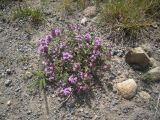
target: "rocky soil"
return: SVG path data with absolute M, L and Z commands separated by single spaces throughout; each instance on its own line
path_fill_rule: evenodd
M 118 40 L 117 36 L 113 36 L 107 37 L 104 30 L 104 39 L 113 44 L 112 59 L 110 62 L 112 67 L 110 72 L 104 72 L 104 77 L 98 82 L 99 84 L 93 87 L 93 91 L 90 95 L 83 98 L 80 95 L 78 98 L 72 97 L 69 99 L 63 107 L 59 108 L 60 105 L 64 100 L 59 97 L 55 89 L 50 86 L 46 89 L 49 112 L 48 116 L 46 113 L 43 95 L 36 91 L 31 92 L 28 86 L 34 81 L 34 77 L 32 73 L 38 69 L 38 57 L 36 53 L 36 44 L 39 38 L 55 27 L 66 25 L 66 23 L 79 23 L 83 17 L 83 12 L 76 11 L 74 14 L 61 17 L 56 7 L 58 3 L 51 0 L 44 10 L 46 17 L 46 24 L 35 26 L 30 23 L 19 20 L 11 21 L 12 10 L 17 6 L 17 2 L 13 2 L 12 4 L 8 4 L 0 9 L 3 14 L 0 18 L 0 90 L 0 120 L 76 120 L 160 120 L 160 106 L 158 103 L 158 97 L 160 100 L 160 84 L 159 77 L 156 81 L 149 82 L 141 80 L 146 72 L 137 70 L 137 65 L 130 66 L 125 59 L 125 55 L 127 52 L 129 47 L 141 47 L 149 59 L 152 58 L 152 66 L 148 68 L 151 69 L 159 66 L 160 58 L 160 23 L 155 27 L 146 28 L 143 35 L 139 40 L 135 40 L 133 46 L 129 42 L 126 44 L 117 44 L 116 42 L 112 43 L 112 40 Z M 38 1 L 28 4 L 37 5 Z M 91 21 L 94 19 L 92 17 L 87 19 Z M 91 12 L 91 16 L 95 16 L 95 14 Z

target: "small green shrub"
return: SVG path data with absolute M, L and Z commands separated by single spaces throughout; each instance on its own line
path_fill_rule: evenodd
M 148 73 L 143 76 L 143 80 L 147 82 L 151 82 L 152 80 L 152 75 Z
M 25 8 L 20 8 L 16 9 L 14 13 L 13 14 L 13 18 L 14 20 L 18 18 L 23 19 L 31 20 L 33 23 L 40 23 L 44 20 L 44 16 L 42 12 L 38 9 L 34 9 L 27 7 Z
M 44 89 L 46 85 L 46 79 L 45 74 L 41 71 L 36 71 L 34 72 L 33 73 L 33 74 L 35 78 L 35 79 L 29 87 L 31 91 L 32 90 L 38 88 L 40 90 Z

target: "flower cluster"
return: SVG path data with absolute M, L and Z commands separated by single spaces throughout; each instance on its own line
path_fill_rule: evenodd
M 109 50 L 107 46 L 104 42 L 99 36 L 96 31 L 91 25 L 91 27 L 87 27 L 77 24 L 76 25 L 70 24 L 64 29 L 65 28 L 55 29 L 51 31 L 51 32 L 41 39 L 38 45 L 38 52 L 42 60 L 42 64 L 44 65 L 44 72 L 49 81 L 53 81 L 58 84 L 61 89 L 60 92 L 65 96 L 72 95 L 70 94 L 77 93 L 81 93 L 85 92 L 89 90 L 89 86 L 92 80 L 96 74 L 97 70 L 101 70 L 105 65 L 106 67 L 105 63 L 108 51 Z

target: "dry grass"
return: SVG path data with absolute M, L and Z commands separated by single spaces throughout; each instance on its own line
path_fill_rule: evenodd
M 150 6 L 151 2 L 148 1 L 150 0 L 114 0 L 110 1 L 112 0 L 108 1 L 107 1 L 103 7 L 101 14 L 102 20 L 106 22 L 112 23 L 125 28 L 129 28 L 133 29 L 149 25 L 150 23 L 150 21 L 145 19 L 145 13 L 149 6 Z
M 160 16 L 160 0 L 106 0 L 102 7 L 100 15 L 100 23 L 111 25 L 113 28 L 118 29 L 116 28 L 120 29 L 124 36 L 125 37 L 129 37 L 129 39 L 136 39 L 136 38 L 141 36 L 141 32 L 140 32 L 142 29 L 153 25 L 154 21 L 152 18 L 156 16 Z

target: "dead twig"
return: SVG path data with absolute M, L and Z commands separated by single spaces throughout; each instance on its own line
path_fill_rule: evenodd
M 156 120 L 158 110 L 159 106 L 160 98 L 160 93 L 159 95 L 155 109 L 156 109 L 154 116 L 154 120 Z
M 71 93 L 60 105 L 58 108 L 59 109 L 65 105 L 65 104 L 69 99 L 72 95 Z

